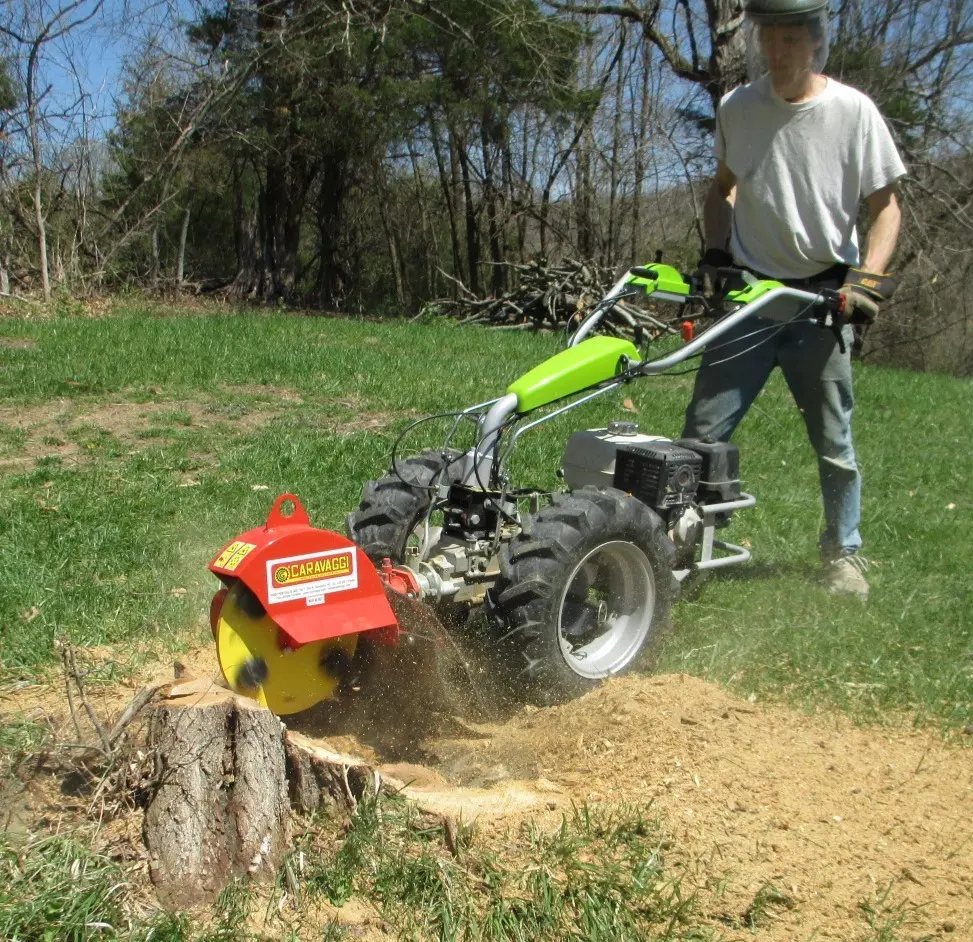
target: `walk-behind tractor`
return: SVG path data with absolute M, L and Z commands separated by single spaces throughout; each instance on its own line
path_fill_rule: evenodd
M 501 397 L 450 414 L 450 429 L 440 449 L 401 459 L 393 450 L 390 473 L 365 485 L 361 505 L 347 517 L 348 538 L 313 526 L 294 495 L 278 497 L 265 524 L 232 540 L 209 565 L 223 585 L 212 600 L 211 619 L 221 667 L 229 686 L 283 715 L 304 710 L 352 685 L 368 685 L 368 672 L 401 656 L 410 666 L 454 655 L 447 624 L 477 624 L 496 673 L 526 698 L 549 703 L 568 699 L 633 666 L 666 624 L 679 583 L 695 573 L 746 562 L 749 551 L 717 537 L 736 511 L 755 505 L 755 498 L 740 489 L 738 449 L 732 444 L 695 440 L 674 441 L 644 432 L 628 420 L 570 435 L 561 461 L 564 489 L 553 492 L 511 482 L 506 468 L 523 433 L 644 376 L 663 373 L 713 347 L 740 322 L 761 314 L 750 335 L 757 344 L 801 317 L 831 326 L 845 299 L 837 292 L 808 293 L 732 270 L 722 273 L 737 284 L 715 304 L 700 297 L 693 283 L 665 264 L 633 268 L 588 312 L 563 350 L 512 383 Z M 682 304 L 717 320 L 693 337 L 687 323 L 683 344 L 667 355 L 646 359 L 644 338 L 637 330 L 635 341 L 595 333 L 618 300 L 636 295 Z M 455 448 L 464 427 L 472 428 L 472 447 Z

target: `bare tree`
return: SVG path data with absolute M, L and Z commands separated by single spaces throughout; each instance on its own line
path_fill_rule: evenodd
M 633 2 L 617 3 L 595 3 L 548 0 L 549 6 L 566 13 L 591 17 L 615 17 L 641 26 L 643 40 L 655 48 L 674 75 L 703 89 L 709 97 L 714 111 L 722 96 L 740 82 L 745 73 L 743 33 L 743 0 L 649 0 L 640 6 Z
M 41 84 L 45 54 L 48 48 L 96 16 L 104 0 L 77 0 L 49 5 L 43 0 L 32 0 L 21 8 L 20 16 L 0 23 L 0 34 L 15 45 L 13 53 L 23 91 L 23 107 L 17 122 L 27 142 L 32 173 L 33 224 L 37 240 L 41 285 L 45 299 L 49 299 L 51 294 L 44 194 L 45 173 L 52 168 L 45 166 L 45 137 L 50 131 L 53 122 L 77 110 L 81 103 L 80 99 L 69 106 L 65 113 L 46 109 L 46 102 L 51 99 L 52 84 Z M 11 6 L 6 9 L 11 15 L 15 9 Z

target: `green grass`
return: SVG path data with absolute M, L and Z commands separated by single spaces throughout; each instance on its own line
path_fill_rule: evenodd
M 25 942 L 116 940 L 123 942 L 245 942 L 252 940 L 333 940 L 358 937 L 354 928 L 347 932 L 319 904 L 342 905 L 352 898 L 367 900 L 387 926 L 394 926 L 400 938 L 502 942 L 509 939 L 553 940 L 696 940 L 721 938 L 719 931 L 699 926 L 694 896 L 683 893 L 681 872 L 665 863 L 668 841 L 648 809 L 618 808 L 609 812 L 578 808 L 556 830 L 544 831 L 527 825 L 498 845 L 481 845 L 472 829 L 459 826 L 458 853 L 448 851 L 443 824 L 424 815 L 405 799 L 365 799 L 341 831 L 338 819 L 315 820 L 296 838 L 293 852 L 282 867 L 276 885 L 259 887 L 240 879 L 225 888 L 207 920 L 147 910 L 116 862 L 85 847 L 76 837 L 47 837 L 17 848 L 0 839 L 0 938 Z
M 665 850 L 669 845 L 656 818 L 645 809 L 621 808 L 597 812 L 584 806 L 563 819 L 561 827 L 550 832 L 527 825 L 504 841 L 500 850 L 480 845 L 471 829 L 461 833 L 460 848 L 455 857 L 445 852 L 444 826 L 423 817 L 410 802 L 366 801 L 351 820 L 345 838 L 335 847 L 318 847 L 320 830 L 310 830 L 299 843 L 293 859 L 304 862 L 303 881 L 307 891 L 340 906 L 353 896 L 370 900 L 384 920 L 398 929 L 402 937 L 497 942 L 510 939 L 565 940 L 708 939 L 716 934 L 699 927 L 693 894 L 684 895 L 680 872 L 666 865 Z
M 102 854 L 94 853 L 77 837 L 54 836 L 37 839 L 25 846 L 11 846 L 0 834 L 0 938 L 14 942 L 192 942 L 249 942 L 257 939 L 290 938 L 285 934 L 259 935 L 248 929 L 246 919 L 254 892 L 248 887 L 232 884 L 219 899 L 208 922 L 194 926 L 187 915 L 153 911 L 146 912 L 144 902 L 133 899 L 132 886 L 116 863 Z
M 79 447 L 77 459 L 43 458 L 31 465 L 0 465 L 0 656 L 8 673 L 29 674 L 49 663 L 54 635 L 65 634 L 81 644 L 205 639 L 206 606 L 213 584 L 204 565 L 225 540 L 263 521 L 276 493 L 297 492 L 317 524 L 340 529 L 365 480 L 383 473 L 395 435 L 412 417 L 489 399 L 559 346 L 556 338 L 466 329 L 447 324 L 415 325 L 258 314 L 158 316 L 136 309 L 107 319 L 3 319 L 0 333 L 33 340 L 31 347 L 3 350 L 0 402 L 32 411 L 61 399 L 84 411 L 104 404 L 161 402 L 162 408 L 129 432 L 76 424 L 55 434 Z M 868 604 L 829 596 L 814 581 L 821 512 L 814 460 L 799 417 L 781 379 L 774 378 L 737 434 L 745 486 L 758 497 L 758 507 L 738 514 L 726 537 L 753 545 L 753 564 L 713 575 L 695 596 L 676 606 L 676 629 L 658 653 L 658 667 L 710 677 L 743 693 L 785 698 L 809 707 L 836 706 L 862 719 L 879 719 L 892 711 L 956 728 L 973 722 L 973 583 L 969 575 L 973 480 L 968 444 L 973 436 L 973 388 L 967 380 L 866 367 L 857 372 L 856 442 L 865 479 L 863 528 L 873 591 Z M 646 379 L 525 436 L 512 466 L 519 482 L 553 487 L 563 444 L 570 432 L 618 417 L 623 396 L 633 399 L 643 430 L 676 436 L 691 389 L 692 376 Z M 14 454 L 25 442 L 21 430 L 6 429 L 0 437 L 0 456 Z M 416 436 L 410 450 L 434 443 L 441 431 L 431 426 Z M 205 423 L 185 409 L 189 400 L 205 411 Z

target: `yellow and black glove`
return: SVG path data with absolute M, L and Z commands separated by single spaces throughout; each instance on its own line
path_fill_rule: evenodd
M 840 292 L 845 300 L 838 314 L 843 323 L 849 323 L 855 325 L 868 325 L 874 322 L 879 312 L 879 304 L 890 297 L 897 286 L 897 280 L 890 275 L 873 273 L 850 267 Z

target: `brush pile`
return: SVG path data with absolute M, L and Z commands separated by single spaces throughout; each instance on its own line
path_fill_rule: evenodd
M 502 329 L 559 332 L 575 328 L 588 310 L 607 293 L 618 278 L 616 271 L 589 261 L 566 259 L 555 264 L 533 261 L 526 264 L 507 263 L 505 267 L 510 270 L 508 281 L 513 287 L 499 296 L 478 298 L 460 281 L 452 279 L 458 288 L 458 297 L 436 300 L 423 310 L 452 318 L 465 325 L 475 324 Z M 673 312 L 668 310 L 662 316 L 637 298 L 618 300 L 598 332 L 633 338 L 638 326 L 651 333 L 676 333 Z

